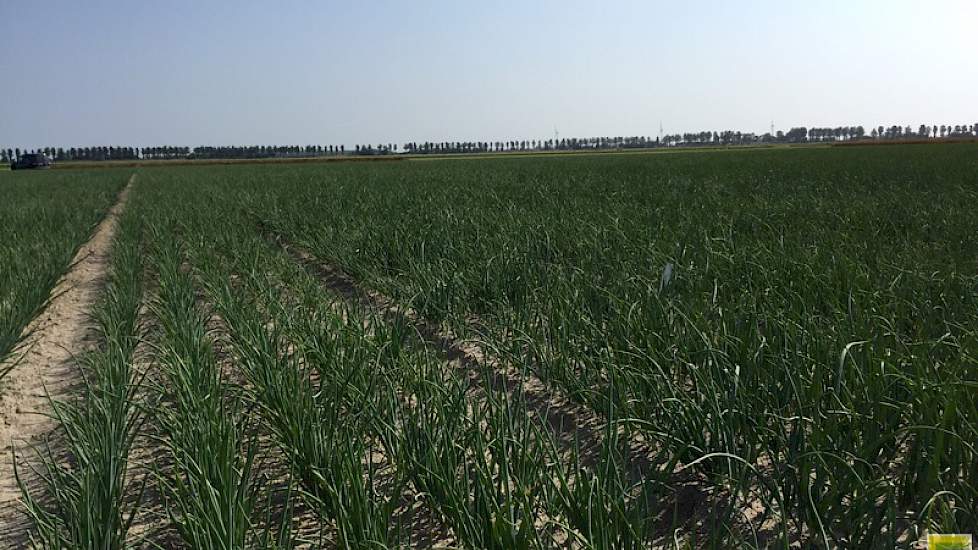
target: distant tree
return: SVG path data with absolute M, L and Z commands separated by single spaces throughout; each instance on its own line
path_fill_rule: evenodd
M 809 132 L 807 128 L 803 127 L 798 127 L 792 128 L 785 134 L 785 140 L 792 143 L 797 143 L 806 141 Z M 721 134 L 721 139 L 723 142 L 724 138 Z M 724 132 L 725 135 L 729 132 Z
M 6 149 L 0 149 L 0 162 L 1 162 L 5 164 L 9 162 L 8 154 Z

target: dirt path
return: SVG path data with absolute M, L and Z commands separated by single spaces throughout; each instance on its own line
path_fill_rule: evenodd
M 17 363 L 15 367 L 3 381 L 0 391 L 0 501 L 0 547 L 9 548 L 25 545 L 30 524 L 20 510 L 20 490 L 14 475 L 13 462 L 15 454 L 21 476 L 30 474 L 30 446 L 42 442 L 56 426 L 56 422 L 45 413 L 50 410 L 48 395 L 54 398 L 66 396 L 78 379 L 74 358 L 97 344 L 95 324 L 89 315 L 103 286 L 109 263 L 109 254 L 116 230 L 118 217 L 125 206 L 135 175 L 133 175 L 89 241 L 78 250 L 69 269 L 52 291 L 50 304 L 25 329 L 28 338 L 4 365 Z

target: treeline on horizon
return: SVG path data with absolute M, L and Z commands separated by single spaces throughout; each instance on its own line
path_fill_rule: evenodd
M 0 148 L 0 162 L 11 162 L 28 153 L 43 153 L 55 161 L 155 160 L 196 159 L 241 159 L 286 158 L 351 155 L 426 154 L 461 154 L 505 152 L 605 150 L 705 146 L 737 146 L 761 144 L 842 142 L 884 140 L 933 139 L 978 137 L 978 123 L 969 125 L 920 125 L 916 131 L 910 126 L 873 127 L 867 134 L 863 126 L 849 126 L 832 128 L 798 127 L 789 130 L 762 134 L 734 131 L 709 131 L 666 135 L 654 138 L 644 136 L 572 138 L 538 140 L 418 142 L 409 142 L 399 146 L 393 143 L 360 145 L 348 150 L 344 145 L 268 146 L 201 146 L 193 148 L 182 146 L 133 147 L 107 146 L 62 148 L 48 147 L 34 149 Z

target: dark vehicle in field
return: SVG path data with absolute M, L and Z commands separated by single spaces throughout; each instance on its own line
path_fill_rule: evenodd
M 26 153 L 28 154 L 23 154 L 16 160 L 12 162 L 10 166 L 11 170 L 28 169 L 46 169 L 51 167 L 51 162 L 46 155 L 38 153 Z

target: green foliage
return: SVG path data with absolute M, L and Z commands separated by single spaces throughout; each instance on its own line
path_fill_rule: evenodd
M 129 176 L 129 172 L 85 172 L 63 173 L 44 171 L 40 172 L 10 172 L 0 174 L 0 235 L 4 236 L 0 242 L 0 359 L 6 357 L 18 342 L 26 325 L 45 305 L 51 290 L 66 270 L 79 246 L 87 240 L 97 224 L 114 202 Z
M 251 208 L 263 223 L 381 291 L 464 334 L 472 334 L 472 318 L 479 319 L 479 336 L 582 402 L 602 410 L 610 400 L 622 416 L 635 419 L 634 429 L 722 488 L 753 492 L 737 498 L 763 501 L 783 532 L 805 532 L 829 545 L 882 545 L 915 521 L 931 498 L 948 490 L 957 496 L 952 512 L 940 516 L 943 528 L 968 531 L 976 528 L 978 378 L 973 367 L 978 345 L 976 295 L 978 164 L 973 145 L 916 147 L 455 162 L 266 172 Z M 666 286 L 662 274 L 670 264 L 675 270 Z
M 152 246 L 148 261 L 160 283 L 152 311 L 161 335 L 154 355 L 163 371 L 150 412 L 170 464 L 159 469 L 173 525 L 191 546 L 289 545 L 309 537 L 288 515 L 297 508 L 313 510 L 319 544 L 364 548 L 417 545 L 419 530 L 442 531 L 452 543 L 469 548 L 543 548 L 575 544 L 585 548 L 702 547 L 908 547 L 927 530 L 964 533 L 978 529 L 978 408 L 978 262 L 978 157 L 971 145 L 959 145 L 349 164 L 164 168 L 146 171 L 137 195 Z M 454 363 L 445 350 L 422 338 L 404 318 L 350 301 L 275 243 L 277 235 L 461 338 L 476 340 L 515 372 L 534 373 L 553 391 L 569 397 L 599 432 L 598 442 L 575 440 L 548 419 L 524 388 L 496 384 L 497 364 Z M 271 509 L 276 490 L 263 478 L 262 461 L 287 464 L 284 512 Z M 628 445 L 639 438 L 649 450 L 648 464 L 633 464 Z
M 145 476 L 131 475 L 129 455 L 144 419 L 138 408 L 139 375 L 132 370 L 132 363 L 140 332 L 138 316 L 143 294 L 142 229 L 137 216 L 127 215 L 120 220 L 105 289 L 93 314 L 99 330 L 100 346 L 82 356 L 79 365 L 84 382 L 80 399 L 73 397 L 52 404 L 59 427 L 58 448 L 44 447 L 38 450 L 42 483 L 38 491 L 22 486 L 26 507 L 36 526 L 35 545 L 44 548 L 122 549 L 127 547 L 127 537 L 145 486 Z M 70 461 L 63 460 L 61 452 L 71 457 Z

